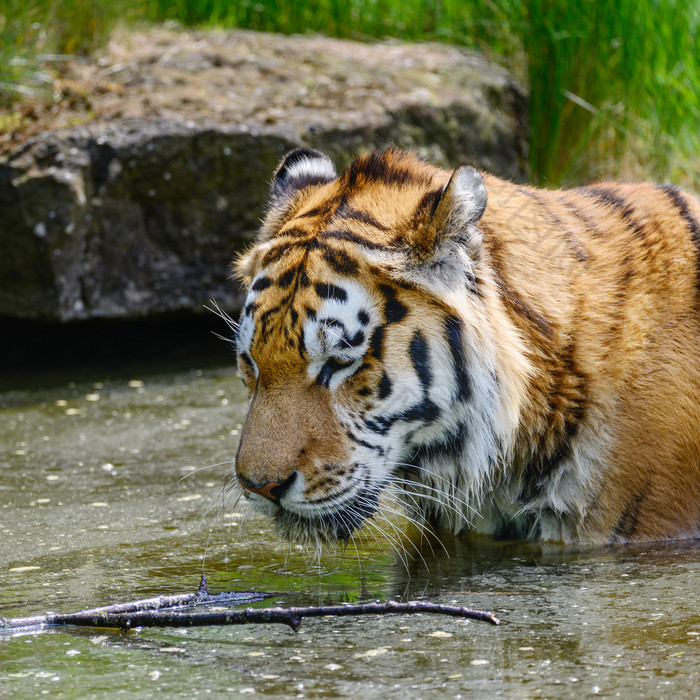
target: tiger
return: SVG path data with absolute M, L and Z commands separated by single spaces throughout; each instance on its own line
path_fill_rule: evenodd
M 672 185 L 604 183 L 552 191 L 507 181 L 466 164 L 448 172 L 395 147 L 361 155 L 339 174 L 329 156 L 310 148 L 297 148 L 285 156 L 274 173 L 267 207 L 256 241 L 233 262 L 246 294 L 235 336 L 238 369 L 250 398 L 231 476 L 254 509 L 271 517 L 280 536 L 294 541 L 346 543 L 381 510 L 385 494 L 392 492 L 409 519 L 430 531 L 489 536 L 496 539 L 606 544 L 700 537 L 700 202 Z

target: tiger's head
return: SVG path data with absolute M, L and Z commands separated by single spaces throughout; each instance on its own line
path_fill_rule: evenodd
M 490 291 L 480 272 L 482 241 L 478 224 L 488 200 L 482 176 L 469 165 L 450 173 L 430 166 L 411 154 L 392 150 L 360 157 L 338 176 L 330 158 L 315 150 L 298 149 L 285 156 L 273 177 L 269 207 L 256 244 L 237 261 L 237 271 L 248 290 L 236 338 L 238 365 L 251 399 L 236 458 L 236 477 L 254 508 L 273 517 L 281 532 L 291 539 L 345 540 L 377 511 L 380 492 L 391 484 L 399 491 L 413 519 L 448 521 L 457 531 L 469 518 L 467 495 L 483 487 L 488 480 L 499 438 L 495 422 L 498 382 L 487 352 L 480 351 L 490 343 L 485 304 Z

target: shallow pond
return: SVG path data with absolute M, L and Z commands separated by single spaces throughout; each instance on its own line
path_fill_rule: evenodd
M 50 697 L 175 696 L 263 695 L 269 697 L 457 698 L 478 697 L 698 697 L 700 693 L 700 543 L 575 551 L 569 548 L 454 539 L 407 550 L 409 555 L 396 556 L 391 542 L 370 534 L 354 548 L 317 555 L 277 542 L 266 520 L 247 516 L 221 488 L 230 470 L 246 402 L 233 367 L 218 368 L 52 381 L 50 389 L 5 390 L 0 397 L 0 616 L 11 617 L 51 611 L 64 612 L 159 594 L 196 590 L 201 571 L 208 573 L 211 591 L 256 589 L 280 593 L 265 604 L 312 604 L 395 598 L 455 603 L 495 611 L 502 620 L 501 627 L 428 615 L 306 620 L 297 634 L 282 626 L 211 627 L 186 630 L 65 630 L 0 633 L 0 696 Z

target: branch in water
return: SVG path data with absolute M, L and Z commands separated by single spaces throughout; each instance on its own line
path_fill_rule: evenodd
M 64 617 L 68 617 L 72 615 L 85 616 L 98 616 L 104 614 L 126 614 L 146 611 L 151 612 L 191 605 L 219 603 L 219 604 L 236 605 L 248 604 L 266 599 L 279 594 L 273 593 L 246 591 L 225 592 L 218 594 L 209 594 L 206 577 L 203 573 L 198 591 L 193 593 L 160 596 L 84 610 L 79 612 L 65 615 L 53 613 L 28 617 L 12 618 L 6 618 L 0 617 L 0 630 L 15 629 L 57 624 L 64 624 L 59 621 Z
M 491 613 L 461 607 L 422 602 L 401 603 L 393 601 L 384 603 L 352 604 L 328 606 L 254 609 L 248 609 L 241 611 L 214 611 L 189 613 L 177 612 L 138 612 L 126 614 L 114 613 L 107 614 L 79 613 L 68 615 L 54 615 L 51 624 L 108 627 L 127 629 L 138 627 L 186 627 L 216 625 L 228 625 L 258 623 L 285 623 L 295 631 L 299 629 L 303 618 L 310 617 L 375 615 L 392 613 L 405 614 L 430 613 L 483 621 L 498 625 L 500 621 Z
M 295 631 L 299 629 L 303 618 L 310 617 L 375 615 L 392 613 L 397 614 L 430 613 L 489 622 L 497 626 L 500 621 L 491 613 L 462 607 L 423 602 L 402 603 L 391 601 L 385 603 L 351 604 L 329 606 L 251 609 L 235 611 L 177 612 L 161 609 L 191 603 L 210 603 L 214 602 L 239 604 L 268 597 L 275 594 L 238 592 L 209 595 L 206 586 L 206 580 L 203 575 L 199 591 L 194 594 L 166 596 L 82 611 L 70 614 L 53 614 L 24 618 L 0 619 L 0 628 L 11 629 L 41 625 L 63 625 L 129 629 L 139 627 L 178 627 L 262 623 L 285 623 Z

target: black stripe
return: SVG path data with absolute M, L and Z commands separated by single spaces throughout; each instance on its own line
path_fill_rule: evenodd
M 278 245 L 277 245 L 266 252 L 261 261 L 261 267 L 268 267 L 282 258 L 293 246 L 286 242 L 282 242 Z
M 383 352 L 384 326 L 377 326 L 374 330 L 370 339 L 369 350 L 371 355 L 378 360 L 381 360 Z
M 264 290 L 272 284 L 272 280 L 268 277 L 264 276 L 256 280 L 251 287 L 251 290 L 258 292 Z
M 364 310 L 360 310 L 357 314 L 357 318 L 359 322 L 360 323 L 364 326 L 368 325 L 370 321 L 370 316 L 368 312 Z
M 625 222 L 627 227 L 631 229 L 638 238 L 645 238 L 648 228 L 635 217 L 636 207 L 626 199 L 613 190 L 598 186 L 577 188 L 576 192 L 580 192 L 587 196 L 594 198 L 617 211 L 621 217 Z
M 461 422 L 454 429 L 438 439 L 426 444 L 420 445 L 415 455 L 411 458 L 411 462 L 420 461 L 426 459 L 441 457 L 455 458 L 461 454 L 467 435 L 467 426 Z
M 428 389 L 432 381 L 432 375 L 427 342 L 421 331 L 415 331 L 409 344 L 409 357 L 420 382 L 424 392 Z
M 374 152 L 356 159 L 341 176 L 346 182 L 349 189 L 355 188 L 360 180 L 364 182 L 380 182 L 387 185 L 423 184 L 427 181 L 425 177 L 411 169 L 393 162 L 396 158 L 396 152 L 390 149 L 383 152 Z
M 297 218 L 312 218 L 317 216 L 323 213 L 323 208 L 317 207 L 309 210 L 305 212 L 297 214 Z
M 438 419 L 441 414 L 439 407 L 431 400 L 426 398 L 423 401 L 400 413 L 388 416 L 380 416 L 376 418 L 365 421 L 365 427 L 369 430 L 378 434 L 384 435 L 398 421 L 410 422 L 415 421 L 420 421 L 424 423 L 430 423 Z
M 589 215 L 580 208 L 577 204 L 566 197 L 566 194 L 563 194 L 561 200 L 564 206 L 569 210 L 571 214 L 582 222 L 593 237 L 599 238 L 603 237 L 603 233 Z
M 382 224 L 368 212 L 358 210 L 348 205 L 343 201 L 339 206 L 335 214 L 338 218 L 358 221 L 369 225 L 381 231 L 386 231 L 387 227 Z
M 365 421 L 364 427 L 372 432 L 382 435 L 386 434 L 392 425 L 398 420 L 398 416 L 379 416 L 374 419 L 369 419 Z
M 348 296 L 346 291 L 339 286 L 328 283 L 317 283 L 314 287 L 318 296 L 324 299 L 335 299 L 336 301 L 343 302 L 347 301 Z
M 400 322 L 406 315 L 408 311 L 407 307 L 396 298 L 396 290 L 391 286 L 382 284 L 379 288 L 385 299 L 384 312 L 386 324 Z
M 612 206 L 617 209 L 622 207 L 626 204 L 623 199 L 619 197 L 613 189 L 606 188 L 599 185 L 597 186 L 586 186 L 575 188 L 574 192 L 582 194 L 588 197 L 597 199 L 606 204 Z
M 357 262 L 346 253 L 334 249 L 329 247 L 323 247 L 322 256 L 327 263 L 339 274 L 349 276 L 357 274 L 359 267 Z
M 541 314 L 524 301 L 497 272 L 496 280 L 501 296 L 505 303 L 519 315 L 524 318 L 533 325 L 544 336 L 549 339 L 553 339 L 553 333 L 552 324 Z
M 308 238 L 305 240 L 284 240 L 283 238 L 275 241 L 276 245 L 266 252 L 261 261 L 261 267 L 267 267 L 281 259 L 284 255 L 293 250 L 301 248 L 307 252 L 311 250 L 323 250 L 328 248 L 327 244 L 315 238 Z
M 633 496 L 627 505 L 614 529 L 612 541 L 614 542 L 622 540 L 627 540 L 633 536 L 637 530 L 639 517 L 641 506 L 646 497 L 646 488 Z
M 436 209 L 445 191 L 441 188 L 430 192 L 429 192 L 424 195 L 416 208 L 414 215 L 414 222 L 422 219 L 427 215 L 434 216 Z
M 462 340 L 462 333 L 463 325 L 461 320 L 457 317 L 453 315 L 448 315 L 445 321 L 445 331 L 452 357 L 457 387 L 457 399 L 464 401 L 468 401 L 471 395 L 470 378 L 467 369 L 467 363 Z
M 304 331 L 303 326 L 297 335 L 297 345 L 299 354 L 303 359 L 306 353 L 306 349 L 304 335 Z
M 361 236 L 346 230 L 332 229 L 320 233 L 314 237 L 309 233 L 299 229 L 290 229 L 279 234 L 279 238 L 276 245 L 265 253 L 261 261 L 261 266 L 266 267 L 276 262 L 292 249 L 300 247 L 308 251 L 313 250 L 334 251 L 323 255 L 330 264 L 338 267 L 342 274 L 356 274 L 357 263 L 348 255 L 332 249 L 327 245 L 326 240 L 341 240 L 361 246 L 371 250 L 378 250 L 384 248 L 383 244 L 371 241 Z M 291 236 L 299 239 L 287 240 Z
M 536 453 L 524 469 L 520 499 L 527 500 L 532 498 L 540 491 L 547 481 L 571 454 L 574 440 L 586 413 L 588 382 L 586 375 L 579 370 L 574 359 L 575 345 L 571 343 L 563 349 L 559 355 L 551 358 L 557 362 L 557 367 L 553 370 L 549 392 L 549 412 L 547 420 L 548 424 L 538 446 Z
M 262 313 L 258 319 L 258 325 L 262 327 L 267 325 L 269 319 L 272 315 L 281 311 L 280 306 L 282 306 L 284 302 L 271 308 Z
M 578 424 L 572 422 L 565 424 L 564 437 L 559 440 L 554 450 L 544 455 L 540 454 L 527 464 L 524 474 L 519 500 L 528 501 L 537 496 L 545 484 L 546 479 L 556 471 L 562 462 L 571 455 L 572 439 L 578 430 Z
M 336 205 L 332 198 L 325 201 L 319 206 L 318 206 L 296 215 L 297 218 L 310 218 L 327 216 Z
M 312 233 L 304 229 L 292 226 L 288 228 L 282 229 L 277 235 L 278 237 L 305 238 L 309 238 L 312 234 Z
M 243 310 L 243 315 L 246 316 L 252 315 L 257 309 L 259 305 L 255 302 L 248 302 L 250 303 L 246 304 Z
M 684 193 L 676 187 L 669 185 L 663 185 L 658 188 L 663 190 L 677 208 L 685 221 L 697 250 L 696 273 L 696 286 L 700 287 L 700 226 L 690 211 Z
M 386 398 L 391 394 L 392 388 L 392 383 L 385 371 L 384 371 L 383 373 L 378 386 L 378 397 L 382 400 Z
M 384 450 L 381 446 L 372 444 L 365 441 L 355 436 L 351 431 L 347 431 L 346 434 L 349 439 L 358 444 L 362 446 L 377 452 L 381 455 L 384 454 Z
M 518 188 L 519 192 L 534 200 L 552 221 L 557 232 L 563 235 L 576 258 L 580 261 L 585 262 L 589 260 L 590 256 L 588 252 L 582 245 L 577 236 L 565 226 L 563 221 L 551 210 L 548 200 L 535 190 L 522 188 Z
M 255 372 L 255 367 L 251 357 L 245 352 L 241 352 L 237 355 L 243 362 L 243 363 L 249 367 L 251 371 Z
M 441 412 L 438 406 L 431 400 L 426 398 L 422 403 L 416 405 L 400 414 L 398 418 L 403 421 L 412 421 L 419 420 L 425 423 L 429 423 L 434 421 L 439 418 Z
M 316 383 L 327 388 L 334 373 L 353 364 L 353 361 L 343 361 L 331 356 L 323 366 L 316 379 Z
M 333 239 L 346 241 L 374 250 L 381 249 L 385 247 L 383 244 L 374 242 L 356 234 L 345 230 L 335 229 L 330 229 L 319 234 L 319 238 L 324 239 Z
M 292 283 L 299 269 L 298 267 L 294 267 L 282 274 L 278 279 L 276 283 L 279 288 L 285 289 L 289 287 Z

